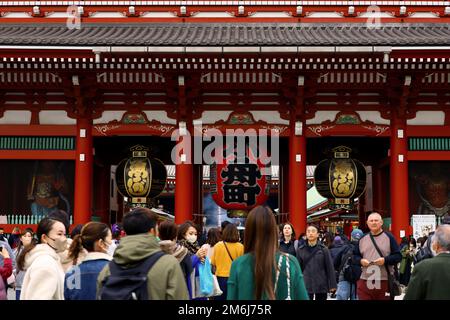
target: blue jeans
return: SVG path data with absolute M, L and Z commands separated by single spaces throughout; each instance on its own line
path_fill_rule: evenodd
M 17 288 L 15 292 L 16 294 L 16 300 L 20 300 L 20 298 L 21 290 L 17 290 Z
M 356 293 L 356 283 L 352 284 L 350 282 L 346 281 L 340 281 L 338 284 L 336 294 L 336 299 L 339 300 L 349 300 L 347 299 L 353 300 L 357 300 Z

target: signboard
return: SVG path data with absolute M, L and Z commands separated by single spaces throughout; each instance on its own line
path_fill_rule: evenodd
M 428 234 L 436 229 L 436 217 L 433 215 L 413 215 L 412 218 L 413 233 L 413 237 L 417 240 L 419 238 L 424 236 L 428 236 Z

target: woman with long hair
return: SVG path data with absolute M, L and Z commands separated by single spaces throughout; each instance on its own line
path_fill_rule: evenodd
M 17 263 L 19 270 L 26 270 L 20 296 L 20 300 L 64 300 L 64 271 L 61 262 L 61 257 L 57 254 L 66 250 L 67 241 L 66 236 L 66 228 L 62 222 L 48 218 L 44 218 L 39 223 L 37 229 L 37 244 L 33 243 L 26 247 L 19 256 Z
M 263 299 L 276 300 L 283 300 L 287 299 L 298 300 L 308 300 L 308 296 L 306 290 L 303 280 L 303 276 L 296 257 L 282 253 L 278 249 L 278 230 L 274 216 L 270 208 L 259 206 L 250 211 L 246 221 L 244 239 L 244 255 L 235 260 L 232 264 L 228 281 L 228 285 L 227 300 L 259 300 Z
M 296 240 L 295 230 L 294 229 L 292 224 L 288 222 L 286 222 L 281 225 L 281 233 L 282 231 L 280 242 L 280 251 L 286 253 L 296 256 L 296 250 L 298 247 L 298 240 Z
M 34 233 L 32 229 L 28 228 L 22 232 L 20 239 L 20 243 L 15 252 L 17 261 L 19 257 L 22 252 L 27 246 L 32 245 L 32 241 L 34 246 L 37 242 L 34 238 Z M 23 280 L 25 275 L 25 271 L 23 270 L 19 270 L 18 267 L 15 271 L 15 284 L 16 300 L 20 300 L 21 286 L 22 288 Z
M 106 224 L 98 222 L 90 222 L 82 227 L 80 234 L 75 235 L 69 250 L 69 257 L 76 263 L 79 258 L 80 253 L 86 250 L 87 254 L 83 259 L 82 263 L 69 269 L 65 276 L 64 293 L 65 300 L 96 300 L 97 278 L 104 266 L 110 262 L 113 258 L 107 253 L 112 243 L 112 234 L 110 229 Z

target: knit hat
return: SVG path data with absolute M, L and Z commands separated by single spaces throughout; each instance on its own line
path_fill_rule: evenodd
M 343 242 L 341 237 L 340 236 L 336 236 L 333 241 L 334 244 L 337 245 L 342 244 Z
M 355 241 L 359 241 L 362 237 L 365 234 L 359 229 L 354 229 L 351 233 L 351 239 Z

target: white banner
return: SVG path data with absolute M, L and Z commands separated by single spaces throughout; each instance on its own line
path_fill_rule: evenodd
M 436 216 L 434 215 L 413 215 L 412 218 L 413 233 L 413 237 L 417 240 L 419 238 L 424 236 L 428 236 L 428 234 L 436 229 Z

